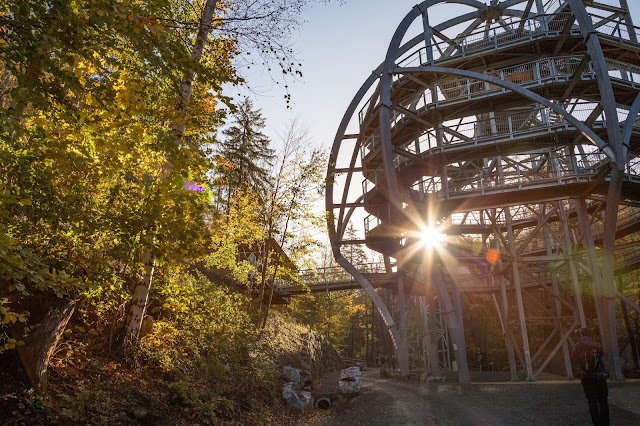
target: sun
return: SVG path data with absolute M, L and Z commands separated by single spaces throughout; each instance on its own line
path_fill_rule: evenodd
M 423 246 L 433 248 L 442 247 L 446 241 L 447 236 L 439 231 L 436 227 L 431 226 L 421 229 L 421 233 L 420 238 Z

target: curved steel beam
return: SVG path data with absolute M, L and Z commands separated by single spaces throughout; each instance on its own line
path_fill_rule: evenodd
M 337 160 L 347 127 L 364 96 L 378 78 L 382 71 L 390 71 L 393 67 L 389 65 L 388 56 L 386 61 L 366 80 L 350 104 L 342 119 L 333 144 L 328 166 L 326 181 L 327 185 L 325 201 L 328 229 L 334 256 L 337 262 L 356 279 L 375 304 L 384 320 L 395 344 L 398 340 L 399 335 L 397 325 L 381 299 L 365 277 L 341 255 L 340 245 L 347 223 L 353 214 L 354 208 L 350 208 L 344 217 L 344 201 L 347 196 L 353 172 L 348 172 L 346 188 L 343 196 L 340 213 L 340 229 L 336 229 L 334 213 L 334 184 L 336 164 Z M 411 15 L 420 14 L 420 9 L 425 10 L 436 4 L 449 3 L 461 4 L 474 7 L 478 10 L 447 21 L 435 27 L 439 31 L 452 27 L 466 21 L 479 18 L 490 7 L 476 0 L 427 0 L 412 9 Z M 503 14 L 511 16 L 523 16 L 521 11 L 506 9 L 510 6 L 521 3 L 526 0 L 507 0 L 495 6 Z M 403 45 L 401 49 L 403 55 L 424 40 L 423 36 L 418 36 Z M 408 27 L 400 30 L 407 19 L 405 18 L 396 32 L 391 44 L 397 54 L 401 38 L 398 41 L 396 36 L 400 31 L 404 35 Z M 351 168 L 353 168 L 357 154 L 358 141 L 352 157 Z M 391 75 L 387 72 L 382 75 L 382 83 L 385 77 Z M 380 111 L 386 111 L 387 117 L 389 112 L 385 107 Z M 388 102 L 382 104 L 388 106 Z M 386 85 L 382 84 L 383 90 Z M 385 113 L 381 113 L 382 118 Z
M 580 1 L 576 0 L 568 0 L 572 13 L 575 17 L 584 38 L 598 85 L 601 99 L 601 105 L 603 106 L 606 119 L 608 123 L 607 127 L 608 141 L 616 156 L 614 161 L 620 170 L 624 170 L 625 164 L 625 159 L 623 158 L 622 137 L 617 110 L 617 106 L 614 95 L 608 69 L 603 51 L 599 41 L 598 33 L 596 30 L 584 4 Z
M 353 175 L 353 170 L 358 157 L 359 151 L 361 144 L 360 139 L 356 142 L 350 163 L 349 171 L 346 178 L 345 186 L 341 202 L 337 228 L 340 229 L 347 226 L 344 220 L 344 205 L 346 204 Z M 339 237 L 342 238 L 342 232 Z
M 385 178 L 387 185 L 387 198 L 396 211 L 402 211 L 402 199 L 400 195 L 393 159 L 390 116 L 391 108 L 391 90 L 393 74 L 395 64 L 403 37 L 416 18 L 426 12 L 430 6 L 446 2 L 439 0 L 426 0 L 412 9 L 401 22 L 393 36 L 385 58 L 380 85 L 380 102 L 382 106 L 379 111 L 379 116 L 381 139 L 381 149 Z M 459 374 L 460 383 L 469 383 L 469 377 L 466 359 L 466 349 L 463 331 L 456 329 L 453 334 L 456 347 L 455 353 L 460 365 Z M 480 4 L 474 0 L 454 0 L 450 3 L 473 5 L 479 9 L 488 9 L 488 6 Z M 401 365 L 407 362 L 407 354 L 400 353 L 401 368 L 408 370 L 408 366 Z M 401 342 L 401 347 L 406 348 L 406 339 Z M 454 316 L 462 314 L 453 312 L 450 314 Z M 397 259 L 401 264 L 403 259 Z
M 357 107 L 373 84 L 379 78 L 377 73 L 372 73 L 369 77 L 363 84 L 349 105 L 343 117 L 335 137 L 329 159 L 327 172 L 326 183 L 325 208 L 326 209 L 328 230 L 333 254 L 336 261 L 355 278 L 370 298 L 377 308 L 387 327 L 395 344 L 399 341 L 399 332 L 398 327 L 388 309 L 373 287 L 363 275 L 350 263 L 341 254 L 339 239 L 335 226 L 333 202 L 335 171 L 338 154 L 348 125 Z
M 346 231 L 347 225 L 349 223 L 350 219 L 354 212 L 356 207 L 350 207 L 345 216 L 343 222 L 342 226 L 340 227 L 338 231 L 338 235 L 341 241 L 342 241 L 343 238 Z M 355 203 L 361 202 L 364 198 L 363 194 L 356 199 Z
M 439 67 L 413 67 L 409 68 L 396 68 L 394 73 L 398 74 L 419 73 L 434 73 L 451 74 L 483 81 L 508 89 L 544 106 L 563 116 L 569 122 L 577 128 L 589 141 L 595 145 L 613 161 L 616 161 L 615 155 L 611 147 L 598 136 L 587 126 L 581 121 L 576 118 L 563 108 L 558 105 L 535 93 L 514 83 L 481 73 L 453 68 Z

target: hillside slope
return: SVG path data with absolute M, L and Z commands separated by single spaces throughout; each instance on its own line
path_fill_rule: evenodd
M 42 400 L 29 391 L 22 377 L 13 381 L 10 387 L 4 386 L 0 395 L 0 404 L 11 410 L 0 410 L 0 424 L 34 424 L 48 424 L 53 421 L 60 424 L 159 424 L 174 425 L 203 424 L 298 424 L 305 421 L 304 416 L 291 411 L 280 397 L 284 381 L 280 376 L 283 365 L 298 368 L 315 380 L 341 367 L 341 360 L 334 348 L 321 336 L 281 315 L 275 314 L 264 329 L 243 344 L 247 356 L 222 365 L 213 365 L 206 362 L 191 364 L 189 368 L 178 371 L 166 371 L 148 359 L 140 358 L 136 366 L 122 365 L 103 353 L 91 353 L 80 346 L 78 335 L 73 342 L 77 347 L 70 350 L 68 341 L 62 345 L 49 368 L 49 394 Z

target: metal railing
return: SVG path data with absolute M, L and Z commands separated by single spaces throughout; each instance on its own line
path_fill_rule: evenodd
M 511 25 L 518 26 L 517 30 L 506 30 L 504 25 L 492 30 L 493 36 L 485 40 L 486 35 L 485 31 L 468 35 L 457 45 L 462 55 L 465 48 L 469 52 L 484 50 L 484 45 L 494 48 L 515 40 L 528 40 L 535 34 L 560 33 L 572 15 L 568 13 L 544 15 L 547 19 L 548 30 L 542 31 L 538 17 L 525 19 L 525 25 L 521 28 L 521 20 L 511 19 Z M 542 60 L 489 72 L 489 75 L 519 84 L 536 81 L 541 84 L 550 78 L 569 77 L 573 75 L 582 59 L 581 57 L 561 57 Z M 453 79 L 439 84 L 438 93 L 434 96 L 427 90 L 422 101 L 427 105 L 443 100 L 450 100 L 468 97 L 470 99 L 473 94 L 486 93 L 495 90 L 504 90 L 481 81 L 466 79 Z M 626 42 L 631 42 L 628 27 L 624 22 L 607 20 L 602 18 L 595 30 L 603 36 Z M 640 69 L 611 60 L 607 60 L 611 77 L 629 81 L 634 86 L 640 82 Z M 421 48 L 399 61 L 398 66 L 405 68 L 426 64 L 426 49 L 436 47 L 437 52 L 441 52 L 440 45 L 450 46 L 450 42 L 444 42 Z M 375 93 L 367 101 L 358 113 L 360 126 L 362 124 L 370 105 L 378 97 Z M 588 75 L 595 77 L 590 64 L 588 70 L 582 76 Z M 532 25 L 536 28 L 528 33 L 526 28 Z M 640 36 L 640 29 L 633 27 L 635 34 Z M 393 122 L 397 121 L 397 117 L 393 117 Z M 396 80 L 403 77 L 396 75 Z M 621 72 L 629 73 L 627 77 Z M 434 58 L 435 63 L 440 58 Z M 446 58 L 457 56 L 454 54 Z
M 520 162 L 516 160 L 504 165 L 501 174 L 494 168 L 484 168 L 465 171 L 449 166 L 445 167 L 442 177 L 427 176 L 412 186 L 413 194 L 418 194 L 418 200 L 427 195 L 438 195 L 446 199 L 453 195 L 475 192 L 482 194 L 486 192 L 506 188 L 522 188 L 543 183 L 563 183 L 588 180 L 599 172 L 602 166 L 608 164 L 608 157 L 602 153 L 590 153 L 583 156 L 561 156 L 556 154 L 538 158 L 531 158 Z M 544 167 L 530 165 L 533 161 L 542 162 Z M 430 189 L 437 188 L 437 192 L 427 192 L 426 188 Z
M 516 17 L 507 18 L 502 21 L 500 26 L 487 30 L 483 29 L 453 40 L 440 42 L 421 47 L 404 55 L 396 62 L 399 67 L 407 67 L 418 66 L 427 63 L 427 50 L 431 51 L 434 62 L 459 57 L 463 57 L 489 50 L 494 50 L 517 42 L 536 39 L 560 34 L 571 18 L 571 13 L 561 13 L 559 14 L 541 15 L 523 20 Z M 545 20 L 547 29 L 540 23 Z
M 573 131 L 577 129 L 561 115 L 551 110 L 544 108 L 525 111 L 467 122 L 453 124 L 437 130 L 441 135 L 442 145 L 438 146 L 434 143 L 438 138 L 429 131 L 418 139 L 418 148 L 414 147 L 415 141 L 409 143 L 410 151 L 417 154 L 423 158 L 438 152 L 446 151 L 449 147 L 476 146 L 486 141 L 493 143 L 503 140 L 511 140 L 521 137 L 531 136 L 536 133 L 545 132 L 550 134 L 566 130 Z M 572 116 L 584 122 L 594 109 L 597 104 L 583 104 L 571 109 Z M 363 181 L 363 193 L 366 194 L 373 186 L 384 184 L 382 169 L 375 171 L 373 179 L 369 178 Z M 362 159 L 363 165 L 379 146 L 379 139 L 374 135 L 368 140 L 372 141 L 362 153 Z M 394 165 L 397 171 L 412 163 L 411 159 L 397 154 L 394 158 Z M 606 128 L 606 119 L 602 112 L 592 124 L 592 128 Z M 629 110 L 618 107 L 618 118 L 620 122 L 624 126 Z M 640 129 L 640 117 L 634 123 L 635 129 Z M 631 172 L 631 163 L 629 168 Z
M 374 213 L 367 216 L 364 220 L 365 236 L 367 236 L 371 230 L 375 228 L 381 224 L 385 220 L 390 219 L 391 215 L 391 206 L 387 203 L 377 208 Z
M 562 12 L 553 14 L 539 15 L 522 20 L 516 17 L 504 19 L 499 25 L 489 30 L 483 29 L 461 37 L 424 46 L 415 48 L 398 59 L 397 63 L 398 67 L 415 67 L 428 63 L 427 50 L 431 51 L 434 63 L 444 60 L 476 54 L 489 50 L 493 50 L 521 42 L 550 37 L 559 36 L 571 20 L 572 14 L 568 12 Z M 624 22 L 601 17 L 593 16 L 597 34 L 603 37 L 622 43 L 634 42 L 640 33 L 640 29 L 636 27 L 630 27 Z M 580 34 L 579 27 L 575 22 L 571 31 L 576 35 Z
M 546 58 L 536 61 L 488 72 L 487 74 L 520 85 L 527 86 L 532 83 L 539 84 L 545 84 L 551 81 L 568 80 L 579 68 L 581 57 L 560 57 L 556 58 Z M 422 107 L 412 112 L 419 114 L 421 110 L 442 106 L 462 100 L 472 100 L 493 93 L 504 93 L 508 90 L 480 80 L 465 78 L 457 78 L 439 81 L 434 86 L 436 91 L 427 90 L 422 93 Z M 635 88 L 640 82 L 640 68 L 616 61 L 607 60 L 607 65 L 611 79 Z M 364 159 L 374 151 L 379 144 L 379 130 L 377 130 L 363 143 L 362 158 Z M 411 119 L 403 113 L 392 109 L 390 119 L 392 128 Z M 590 63 L 579 77 L 584 80 L 595 80 L 595 74 Z M 398 102 L 401 104 L 410 102 L 409 98 Z
M 351 274 L 346 271 L 342 266 L 334 266 L 330 267 L 302 270 L 298 275 L 300 280 L 306 284 L 318 284 L 355 281 Z M 386 268 L 384 262 L 372 262 L 370 263 L 363 263 L 354 265 L 357 270 L 363 274 L 382 274 L 386 273 Z

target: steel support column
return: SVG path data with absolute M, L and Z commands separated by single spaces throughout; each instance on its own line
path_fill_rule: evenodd
M 521 331 L 525 362 L 526 372 L 526 381 L 535 381 L 533 373 L 530 350 L 523 299 L 517 257 L 514 240 L 515 238 L 513 230 L 512 220 L 510 208 L 506 207 L 504 210 L 507 230 L 507 241 L 509 245 L 509 251 L 512 257 L 512 282 L 515 288 L 516 297 Z
M 405 376 L 409 376 L 410 372 L 408 349 L 407 322 L 407 309 L 406 296 L 404 286 L 404 279 L 401 275 L 398 280 L 399 311 L 400 328 L 399 329 L 399 340 L 396 353 L 398 361 L 398 365 L 402 375 Z
M 563 357 L 566 375 L 567 379 L 573 379 L 573 375 L 569 349 L 566 340 L 562 344 Z M 555 297 L 555 307 L 558 318 L 554 320 L 554 325 L 560 335 L 564 334 L 564 327 L 562 326 L 562 322 L 560 318 L 562 315 L 562 306 L 560 301 Z M 547 255 L 551 256 L 553 254 L 551 237 L 549 231 L 549 227 L 545 225 L 544 231 Z M 552 287 L 555 293 L 559 293 L 558 277 L 556 272 L 551 272 L 552 283 Z M 558 214 L 565 209 L 562 202 L 557 202 Z M 565 241 L 566 246 L 565 247 L 566 252 L 570 257 L 570 241 Z M 544 212 L 543 208 L 544 204 L 540 206 L 541 212 L 541 217 L 543 216 Z M 576 296 L 576 303 L 580 303 L 578 298 Z
M 458 317 L 459 313 L 457 313 L 452 303 L 445 283 L 443 279 L 441 271 L 435 271 L 430 275 L 434 278 L 441 304 L 444 304 L 445 311 L 448 328 L 454 340 L 454 348 L 458 371 L 459 382 L 465 384 L 470 383 L 470 379 L 467 360 L 465 337 L 464 336 L 464 330 Z

